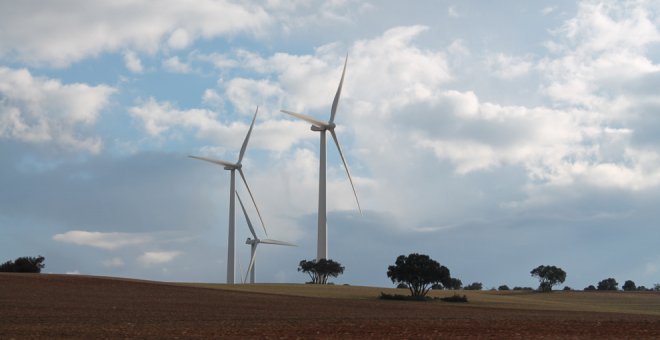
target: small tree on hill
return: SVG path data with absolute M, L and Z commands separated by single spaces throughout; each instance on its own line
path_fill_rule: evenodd
M 403 283 L 407 284 L 412 296 L 423 297 L 427 294 L 433 284 L 441 283 L 444 287 L 449 285 L 450 277 L 450 272 L 448 268 L 431 259 L 428 255 L 414 253 L 407 256 L 401 255 L 397 258 L 395 264 L 388 267 L 387 276 L 391 279 L 393 283 Z
M 609 278 L 603 280 L 598 283 L 597 289 L 600 290 L 618 290 L 618 285 L 617 281 L 613 278 Z
M 500 285 L 498 288 L 499 291 L 506 291 L 510 290 L 509 286 L 507 285 Z
M 465 290 L 482 290 L 483 288 L 483 284 L 480 282 L 474 282 L 468 285 L 463 288 Z
M 584 291 L 595 291 L 596 289 L 596 287 L 592 285 L 590 285 L 586 287 L 585 286 Z
M 345 268 L 339 263 L 330 259 L 323 259 L 317 260 L 315 259 L 310 261 L 306 260 L 300 261 L 298 271 L 308 274 L 312 280 L 311 283 L 316 284 L 328 284 L 328 277 L 338 277 L 341 273 L 342 275 Z
M 530 272 L 533 277 L 537 277 L 540 281 L 539 290 L 545 292 L 551 291 L 553 286 L 564 282 L 566 277 L 566 272 L 560 268 L 555 266 L 549 266 L 541 265 L 534 269 Z
M 43 263 L 45 259 L 42 255 L 37 257 L 20 257 L 13 261 L 8 261 L 0 265 L 0 272 L 10 272 L 33 273 L 40 273 L 45 266 Z
M 450 278 L 449 285 L 448 287 L 447 285 L 447 289 L 456 290 L 460 290 L 462 287 L 462 283 L 460 279 L 456 278 Z
M 622 287 L 623 290 L 626 291 L 633 291 L 637 290 L 636 284 L 631 280 L 627 280 Z

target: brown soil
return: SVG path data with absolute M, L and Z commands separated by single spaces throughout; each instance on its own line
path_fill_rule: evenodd
M 417 302 L 312 298 L 226 291 L 141 281 L 78 276 L 34 274 L 0 274 L 0 339 L 49 338 L 257 338 L 388 338 L 407 339 L 448 337 L 461 338 L 660 338 L 660 317 L 628 314 L 545 311 L 484 308 L 439 302 Z

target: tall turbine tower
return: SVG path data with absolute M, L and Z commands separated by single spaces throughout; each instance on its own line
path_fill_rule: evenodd
M 246 187 L 256 209 L 264 231 L 267 234 L 262 218 L 251 191 L 245 178 L 242 168 L 242 160 L 245 153 L 258 111 L 258 107 L 257 107 L 250 126 L 241 148 L 237 162 L 233 163 L 222 160 L 211 159 L 206 157 L 190 156 L 189 157 L 205 161 L 223 166 L 225 170 L 229 170 L 231 175 L 230 183 L 228 237 L 227 275 L 227 284 L 234 284 L 235 270 L 235 201 L 234 197 L 235 187 L 235 172 L 237 169 Z
M 357 195 L 350 173 L 335 132 L 334 130 L 336 126 L 334 122 L 343 83 L 347 62 L 348 55 L 346 57 L 341 78 L 332 106 L 330 119 L 327 123 L 318 120 L 310 116 L 285 110 L 281 110 L 281 112 L 291 115 L 312 124 L 311 130 L 320 132 L 320 155 L 319 178 L 318 220 L 317 253 L 317 260 L 323 259 L 327 259 L 328 254 L 327 247 L 327 225 L 326 202 L 326 131 L 330 132 L 339 152 L 342 161 L 355 196 L 359 211 L 361 214 L 361 209 Z
M 296 245 L 287 242 L 270 239 L 259 239 L 248 216 L 247 212 L 237 191 L 236 195 L 238 199 L 246 220 L 246 222 L 252 235 L 253 235 L 254 239 L 248 238 L 245 243 L 251 246 L 251 254 L 250 261 L 243 284 L 247 281 L 247 277 L 250 276 L 250 283 L 255 283 L 255 267 L 257 246 L 261 243 L 266 244 L 270 244 L 288 246 L 294 246 Z

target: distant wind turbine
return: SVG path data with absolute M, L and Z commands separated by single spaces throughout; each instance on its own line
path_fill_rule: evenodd
M 337 148 L 353 190 L 359 211 L 362 213 L 357 195 L 346 161 L 344 157 L 336 134 L 334 130 L 336 126 L 334 122 L 341 92 L 347 63 L 348 56 L 346 56 L 340 82 L 332 105 L 330 119 L 327 123 L 318 120 L 310 116 L 285 110 L 280 111 L 303 120 L 311 124 L 311 130 L 320 132 L 320 155 L 319 178 L 318 222 L 317 251 L 317 260 L 323 259 L 327 259 L 328 254 L 327 247 L 327 225 L 326 200 L 326 131 L 330 132 Z
M 223 160 L 219 160 L 196 156 L 188 156 L 190 157 L 223 166 L 225 170 L 229 170 L 231 174 L 230 186 L 229 209 L 228 244 L 227 269 L 227 284 L 234 284 L 235 270 L 235 201 L 234 197 L 235 187 L 235 172 L 237 169 L 246 187 L 256 209 L 264 231 L 267 234 L 260 212 L 242 170 L 242 160 L 245 153 L 258 111 L 258 107 L 257 107 L 249 129 L 242 145 L 239 155 L 238 161 L 235 163 L 228 162 Z
M 249 265 L 246 274 L 245 279 L 243 279 L 243 283 L 247 282 L 248 275 L 250 278 L 250 283 L 255 283 L 255 272 L 256 252 L 258 244 L 262 243 L 265 244 L 270 244 L 288 246 L 294 246 L 296 245 L 287 242 L 270 239 L 259 239 L 248 216 L 247 212 L 237 191 L 236 196 L 238 199 L 246 220 L 246 222 L 254 239 L 248 238 L 245 243 L 251 246 L 251 255 Z

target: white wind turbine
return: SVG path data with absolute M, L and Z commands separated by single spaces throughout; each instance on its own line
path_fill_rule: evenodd
M 320 156 L 319 179 L 318 221 L 317 252 L 317 260 L 323 259 L 327 259 L 328 254 L 327 249 L 327 226 L 326 201 L 326 131 L 330 132 L 338 150 L 356 199 L 359 211 L 362 213 L 357 195 L 350 173 L 335 132 L 334 130 L 336 126 L 334 122 L 343 83 L 347 62 L 348 55 L 346 57 L 341 78 L 337 91 L 332 104 L 330 119 L 327 123 L 318 120 L 310 116 L 285 110 L 281 110 L 281 112 L 291 115 L 312 124 L 311 130 L 320 132 Z
M 231 174 L 230 186 L 229 209 L 228 243 L 227 270 L 227 284 L 234 284 L 235 270 L 235 202 L 234 196 L 235 188 L 235 172 L 237 169 L 246 187 L 259 216 L 265 233 L 267 234 L 262 218 L 251 191 L 245 178 L 242 168 L 242 160 L 245 153 L 258 111 L 258 107 L 257 107 L 249 129 L 242 145 L 239 155 L 238 161 L 235 163 L 228 162 L 223 160 L 219 160 L 196 156 L 189 156 L 189 157 L 224 166 L 224 170 L 229 170 Z
M 250 261 L 243 284 L 247 281 L 247 277 L 250 276 L 250 283 L 255 283 L 255 270 L 256 252 L 258 244 L 262 243 L 265 244 L 270 244 L 288 246 L 294 246 L 296 245 L 287 242 L 270 239 L 259 239 L 248 216 L 247 212 L 237 191 L 236 196 L 238 199 L 246 220 L 246 222 L 254 239 L 248 238 L 245 243 L 251 246 L 251 254 Z

